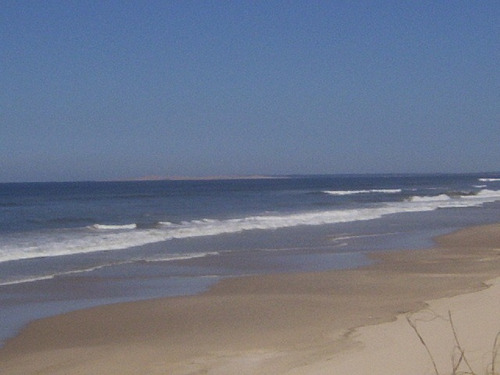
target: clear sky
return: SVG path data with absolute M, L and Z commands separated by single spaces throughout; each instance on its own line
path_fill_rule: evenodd
M 193 176 L 268 174 L 461 172 L 500 171 L 500 1 L 201 1 L 2 1 L 0 5 L 0 182 L 114 179 L 148 175 Z

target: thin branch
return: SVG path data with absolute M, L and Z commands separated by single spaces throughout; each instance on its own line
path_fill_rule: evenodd
M 460 351 L 460 356 L 458 360 L 455 365 L 454 355 L 452 361 L 452 365 L 453 367 L 452 374 L 452 375 L 456 375 L 457 373 L 457 371 L 461 363 L 465 356 L 464 352 L 459 349 Z
M 462 354 L 463 360 L 464 362 L 467 366 L 470 371 L 471 374 L 475 375 L 475 374 L 467 359 L 465 355 L 465 351 L 460 343 L 453 321 L 451 313 L 451 311 L 448 311 L 449 320 L 454 337 L 456 343 L 459 350 Z
M 415 332 L 420 341 L 425 348 L 432 363 L 435 371 L 436 375 L 440 375 L 436 364 L 432 354 L 430 350 L 425 341 L 419 332 L 417 328 L 415 323 L 411 321 L 409 317 L 407 316 L 406 318 L 410 326 Z
M 498 332 L 495 338 L 493 346 L 492 355 L 492 365 L 491 363 L 492 372 L 491 370 L 492 375 L 495 375 L 495 366 L 496 358 L 498 354 L 500 343 L 500 332 Z

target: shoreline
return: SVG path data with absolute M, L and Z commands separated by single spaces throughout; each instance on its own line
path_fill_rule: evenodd
M 398 322 L 402 314 L 420 311 L 429 304 L 425 301 L 450 299 L 472 292 L 489 290 L 484 283 L 500 276 L 500 224 L 472 227 L 437 238 L 435 247 L 426 250 L 378 252 L 370 254 L 376 263 L 360 269 L 241 277 L 222 280 L 208 291 L 199 295 L 108 305 L 73 312 L 32 322 L 0 349 L 0 369 L 3 374 L 98 374 L 230 374 L 234 373 L 249 374 L 271 373 L 278 374 L 322 374 L 341 362 L 340 358 L 359 353 L 359 331 Z

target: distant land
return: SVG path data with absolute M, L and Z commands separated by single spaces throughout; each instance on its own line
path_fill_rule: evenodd
M 270 179 L 287 179 L 296 177 L 327 176 L 335 176 L 340 177 L 344 176 L 355 177 L 374 176 L 374 175 L 390 177 L 402 176 L 429 175 L 427 176 L 444 175 L 470 175 L 486 177 L 493 177 L 497 179 L 500 172 L 470 172 L 456 173 L 450 172 L 406 173 L 348 173 L 326 174 L 316 174 L 312 175 L 308 174 L 271 175 L 260 174 L 250 175 L 225 175 L 203 176 L 167 176 L 153 175 L 107 180 L 108 181 L 200 181 L 223 180 L 247 180 Z
M 196 177 L 182 176 L 164 176 L 153 175 L 149 176 L 146 176 L 122 179 L 118 181 L 177 181 L 190 180 L 194 181 L 201 180 L 199 181 L 210 180 L 242 180 L 265 179 L 282 179 L 289 178 L 288 176 L 272 175 L 234 175 L 212 176 L 200 176 Z

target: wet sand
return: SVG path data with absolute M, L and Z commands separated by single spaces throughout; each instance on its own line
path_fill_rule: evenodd
M 224 280 L 202 295 L 111 305 L 78 311 L 33 322 L 0 350 L 0 374 L 7 374 L 246 374 L 303 374 L 366 373 L 361 365 L 381 348 L 389 349 L 398 341 L 393 337 L 404 337 L 404 341 L 393 347 L 394 355 L 376 355 L 380 363 L 368 361 L 370 374 L 401 374 L 401 361 L 411 361 L 408 374 L 433 373 L 420 342 L 405 320 L 408 315 L 415 317 L 429 310 L 426 301 L 435 300 L 440 307 L 439 314 L 446 314 L 447 306 L 454 307 L 460 320 L 464 314 L 474 321 L 488 321 L 485 330 L 493 334 L 500 329 L 500 314 L 495 314 L 500 296 L 496 281 L 488 281 L 500 276 L 500 224 L 465 229 L 437 239 L 435 249 L 378 253 L 372 255 L 376 263 L 366 268 L 339 271 L 244 277 Z M 382 328 L 386 334 L 376 334 L 369 330 Z M 405 342 L 411 359 L 405 359 Z M 486 298 L 480 293 L 494 293 Z M 448 331 L 446 323 L 441 329 Z

